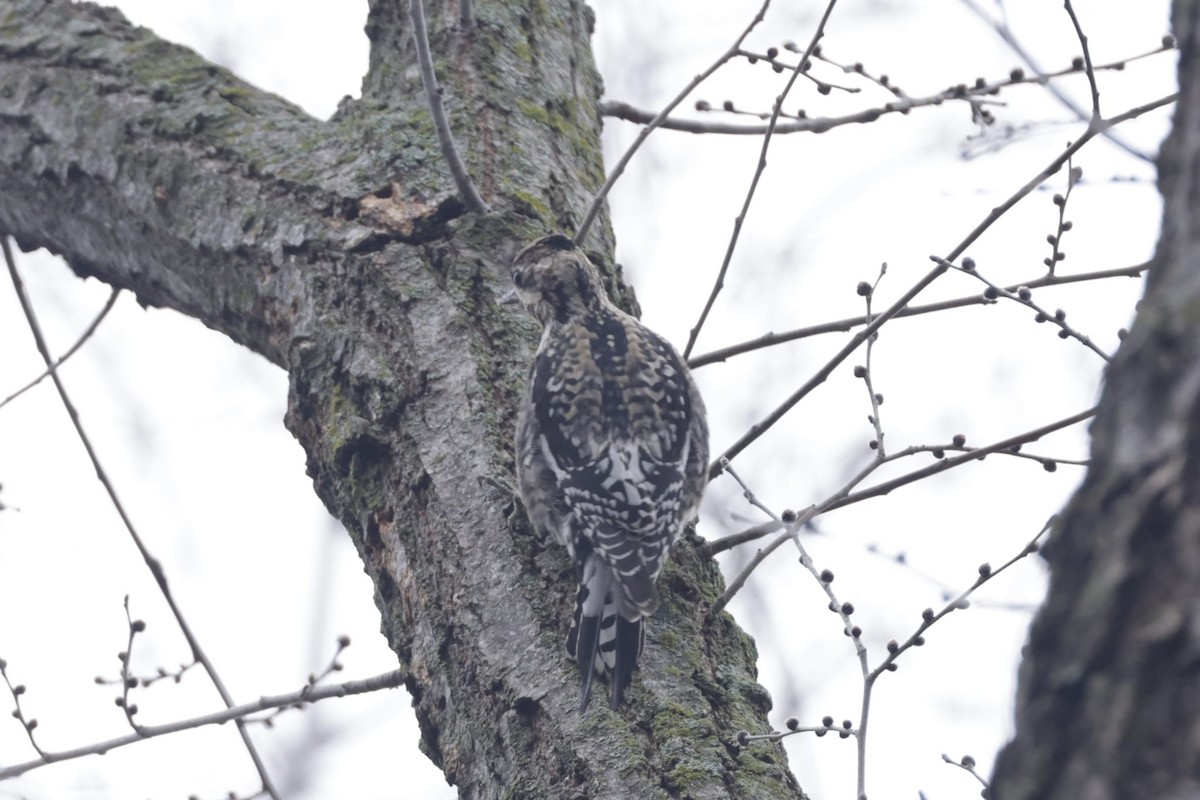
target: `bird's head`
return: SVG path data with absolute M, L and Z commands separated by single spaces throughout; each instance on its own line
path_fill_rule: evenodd
M 524 248 L 514 259 L 512 277 L 514 288 L 499 299 L 505 303 L 520 303 L 532 315 L 545 325 L 553 321 L 564 322 L 572 316 L 598 310 L 609 303 L 597 270 L 568 237 L 562 234 L 555 234 L 538 240 Z

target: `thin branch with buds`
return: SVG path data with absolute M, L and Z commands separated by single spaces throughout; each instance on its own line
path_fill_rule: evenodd
M 740 236 L 741 231 L 761 178 L 767 166 L 767 156 L 782 110 L 783 104 L 797 80 L 808 67 L 810 58 L 824 34 L 824 29 L 838 0 L 829 0 L 808 47 L 793 70 L 787 83 L 775 102 L 763 139 L 756 167 L 739 213 L 736 217 L 724 257 L 711 291 L 696 323 L 691 330 L 681 357 L 686 361 L 689 356 L 715 302 L 724 285 L 725 278 Z
M 754 425 L 732 445 L 709 467 L 710 480 L 720 474 L 720 463 L 722 458 L 731 460 L 773 426 L 804 397 L 827 379 L 834 369 L 881 327 L 906 307 L 912 300 L 946 271 L 948 267 L 997 221 L 1019 202 L 1063 167 L 1088 142 L 1104 130 L 1176 101 L 1178 92 L 1158 100 L 1135 107 L 1109 119 L 1098 118 L 1092 121 L 1078 140 L 1072 143 L 1044 169 L 1028 181 L 1001 204 L 990 211 L 987 216 L 956 245 L 947 257 L 934 257 L 937 266 L 914 284 L 900 299 L 861 330 L 810 379 L 760 422 Z
M 939 264 L 917 282 L 889 308 L 882 312 L 865 326 L 815 374 L 781 404 L 734 443 L 709 467 L 709 480 L 720 475 L 722 460 L 731 460 L 772 427 L 803 398 L 827 379 L 834 369 L 853 353 L 857 348 L 904 308 L 921 292 L 943 274 L 948 268 Z
M 1014 292 L 1003 289 L 979 273 L 976 265 L 972 259 L 964 259 L 961 266 L 950 264 L 935 256 L 930 258 L 937 263 L 945 263 L 954 270 L 970 275 L 985 284 L 986 288 L 983 294 L 984 301 L 989 303 L 1004 299 L 1018 303 L 1035 311 L 1035 321 L 1039 323 L 1052 322 L 1059 330 L 1059 337 L 1065 339 L 1075 339 L 1095 353 L 1106 362 L 1111 362 L 1112 357 L 1093 342 L 1091 338 L 1072 327 L 1066 321 L 1066 312 L 1060 308 L 1053 312 L 1048 311 L 1033 300 L 1029 287 L 1021 286 Z
M 941 459 L 929 466 L 896 478 L 838 498 L 829 504 L 826 510 L 832 511 L 871 498 L 885 495 L 896 489 L 922 479 L 973 461 L 978 461 L 994 453 L 1004 453 L 1016 447 L 1038 440 L 1047 435 L 1081 423 L 1094 416 L 1097 410 L 1094 406 L 1087 410 L 981 448 L 970 450 L 956 457 Z M 850 483 L 855 486 L 862 478 L 856 475 Z
M 743 50 L 737 54 L 751 64 L 767 64 L 776 72 L 791 71 L 797 69 L 799 65 L 790 64 L 779 58 L 779 49 L 772 47 L 765 53 L 759 53 Z M 800 74 L 813 84 L 821 95 L 826 95 L 835 89 L 848 94 L 856 94 L 862 92 L 861 88 L 837 84 L 814 77 L 807 66 Z M 832 61 L 824 56 L 818 47 L 805 52 L 805 59 L 827 63 L 842 70 L 844 74 L 853 74 L 854 70 Z M 794 53 L 801 53 L 800 49 L 792 42 L 785 42 L 782 49 Z M 764 119 L 769 119 L 770 113 L 759 115 Z M 781 112 L 780 117 L 791 116 Z M 733 110 L 725 106 L 726 111 Z M 859 71 L 865 77 L 870 77 Z
M 600 211 L 606 198 L 636 152 L 653 131 L 660 127 L 670 114 L 692 91 L 731 59 L 735 57 L 743 42 L 764 18 L 771 0 L 764 0 L 758 11 L 747 26 L 728 49 L 704 71 L 696 76 L 656 115 L 648 120 L 634 141 L 610 171 L 607 179 L 594 198 L 577 231 L 574 240 L 577 245 L 581 245 Z
M 866 748 L 870 706 L 874 686 L 879 677 L 886 672 L 895 671 L 897 667 L 896 661 L 906 650 L 925 644 L 924 634 L 931 626 L 955 610 L 969 608 L 968 598 L 980 587 L 1038 549 L 1038 542 L 1054 523 L 1052 517 L 1024 548 L 1000 567 L 993 570 L 987 563 L 980 565 L 977 579 L 968 589 L 947 604 L 937 613 L 927 608 L 922 615 L 922 621 L 914 633 L 901 644 L 891 640 L 887 646 L 888 654 L 881 663 L 868 673 L 864 670 L 864 681 L 861 711 L 858 729 L 858 797 L 865 797 L 865 776 Z
M 38 742 L 34 733 L 38 726 L 38 719 L 27 717 L 23 708 L 21 699 L 27 692 L 27 687 L 23 684 L 14 684 L 7 671 L 8 665 L 5 659 L 0 658 L 0 675 L 3 679 L 13 700 L 14 706 L 11 716 L 21 724 L 32 747 L 42 758 L 47 758 L 47 752 L 42 749 Z M 0 774 L 0 780 L 4 775 Z
M 860 316 L 818 324 L 776 334 L 772 333 L 694 357 L 688 361 L 689 368 L 694 370 L 714 363 L 723 362 L 733 357 L 780 344 L 820 335 L 847 332 L 857 327 L 869 324 L 871 320 L 865 316 Z M 1071 275 L 1046 275 L 1001 287 L 1002 292 L 1017 292 L 1023 287 L 1031 290 L 1046 287 L 1055 287 L 1075 283 L 1096 281 L 1119 277 L 1139 278 L 1149 269 L 1150 261 L 1131 266 Z M 934 303 L 906 307 L 895 315 L 895 320 L 975 305 L 987 305 L 991 302 L 979 293 Z
M 165 724 L 141 726 L 136 733 L 68 750 L 43 753 L 41 758 L 0 768 L 0 780 L 15 777 L 49 764 L 76 759 L 90 755 L 103 755 L 115 749 L 146 740 L 182 731 L 234 721 L 240 724 L 252 721 L 250 716 L 259 712 L 314 703 L 327 699 L 369 693 L 397 687 L 403 684 L 405 673 L 401 670 L 395 670 L 366 679 L 315 687 L 308 685 L 292 693 L 275 696 L 264 696 L 253 702 L 229 707 L 220 711 Z
M 873 428 L 875 436 L 872 446 L 876 453 L 875 460 L 882 463 L 886 457 L 886 453 L 880 409 L 882 402 L 882 395 L 875 391 L 872 374 L 872 358 L 878 332 L 868 339 L 865 351 L 865 365 L 862 369 L 862 376 L 868 395 L 868 399 L 871 409 L 869 420 Z M 880 271 L 873 285 L 864 282 L 859 285 L 858 292 L 864 299 L 866 307 L 866 318 L 869 324 L 872 317 L 872 300 L 876 291 L 886 272 L 887 267 L 886 263 L 881 266 Z M 855 371 L 856 376 L 859 371 L 857 367 Z
M 139 732 L 142 726 L 135 721 L 134 717 L 138 712 L 138 706 L 130 700 L 130 690 L 139 686 L 139 680 L 132 675 L 130 667 L 133 651 L 133 645 L 137 635 L 145 630 L 146 625 L 144 621 L 133 619 L 129 606 L 129 596 L 125 594 L 124 607 L 128 630 L 128 637 L 126 649 L 118 655 L 122 663 L 121 676 L 122 693 L 117 699 L 116 703 L 123 711 L 129 725 L 135 732 Z
M 714 610 L 721 610 L 745 584 L 752 573 L 776 550 L 788 540 L 794 538 L 801 528 L 822 514 L 872 498 L 885 495 L 904 486 L 971 462 L 980 461 L 992 454 L 1012 454 L 1013 449 L 1087 420 L 1096 414 L 1096 407 L 980 448 L 967 448 L 965 443 L 955 445 L 964 451 L 961 455 L 949 458 L 940 458 L 933 464 L 856 492 L 852 491 L 883 464 L 921 452 L 939 452 L 941 447 L 919 446 L 895 453 L 882 459 L 875 459 L 849 480 L 836 492 L 818 504 L 806 509 L 768 544 L 759 550 L 736 577 L 729 582 L 725 592 L 713 605 Z M 704 552 L 710 556 L 778 531 L 778 526 L 772 527 L 764 525 L 705 544 Z M 1038 458 L 1044 467 L 1048 459 Z M 755 536 L 758 527 L 763 529 Z
M 1060 93 L 1054 79 L 1086 72 L 1082 62 L 1050 73 L 1040 73 L 1030 76 L 1018 72 L 1003 79 L 989 81 L 979 80 L 971 84 L 964 83 L 929 95 L 914 97 L 905 95 L 882 105 L 843 115 L 830 117 L 814 117 L 784 114 L 774 128 L 774 134 L 821 133 L 846 125 L 871 123 L 884 116 L 895 114 L 906 115 L 917 109 L 939 107 L 948 102 L 964 102 L 976 106 L 1003 89 L 1024 85 L 1046 86 L 1057 97 Z M 655 126 L 668 130 L 697 134 L 738 135 L 764 135 L 768 129 L 768 124 L 748 124 L 667 117 Z M 618 100 L 603 100 L 598 106 L 601 115 L 638 124 L 650 123 L 660 115 Z M 1093 72 L 1123 70 L 1128 63 L 1175 49 L 1174 39 L 1166 38 L 1159 47 L 1130 57 L 1095 66 Z M 698 111 L 726 112 L 724 106 L 713 106 L 702 100 Z M 1141 159 L 1148 157 L 1125 145 L 1121 146 Z M 1079 118 L 1086 123 L 1090 117 L 1075 106 Z M 1111 139 L 1113 135 L 1110 129 L 1102 134 Z
M 109 499 L 157 584 L 192 652 L 194 659 L 202 665 L 228 709 L 236 705 L 216 669 L 198 641 L 169 588 L 161 562 L 150 553 L 119 498 L 82 424 L 78 413 L 53 365 L 53 360 L 17 267 L 8 237 L 0 237 L 0 245 L 14 290 L 36 344 L 65 409 L 87 454 L 96 475 L 108 495 Z M 275 800 L 281 800 L 264 763 L 242 722 L 237 720 L 238 732 L 262 782 L 264 790 Z
M 350 638 L 344 634 L 337 638 L 337 647 L 327 666 L 319 673 L 310 673 L 305 688 L 300 691 L 305 699 L 320 685 L 323 680 L 333 673 L 341 671 L 344 667 L 339 658 L 341 654 L 350 644 Z M 304 703 L 299 703 L 287 706 L 282 706 L 276 709 L 272 713 L 251 721 L 271 727 L 277 717 L 289 710 L 301 708 Z
M 820 725 L 812 726 L 801 726 L 798 719 L 794 717 L 788 719 L 786 723 L 787 731 L 774 731 L 764 734 L 752 734 L 748 731 L 739 731 L 736 737 L 738 742 L 743 746 L 755 741 L 778 741 L 788 736 L 801 733 L 811 733 L 820 738 L 831 732 L 837 733 L 842 740 L 856 735 L 857 731 L 853 727 L 853 723 L 849 720 L 844 720 L 841 726 L 836 726 L 832 717 L 826 716 Z
M 983 786 L 985 790 L 989 787 L 988 781 L 981 776 L 975 769 L 976 765 L 975 759 L 969 755 L 964 755 L 961 759 L 956 760 L 943 753 L 941 757 L 945 763 L 950 764 L 961 769 L 974 777 Z
M 1031 54 L 1016 37 L 1006 23 L 992 20 L 974 0 L 960 0 L 964 5 L 981 19 L 993 30 L 1042 82 L 1053 97 L 1080 120 L 1086 122 L 1089 118 L 1089 112 L 1076 103 L 1068 94 L 1060 89 L 1057 84 L 1049 80 L 1053 75 L 1044 72 Z M 1108 139 L 1123 150 L 1136 158 L 1152 164 L 1155 157 L 1134 147 L 1113 131 L 1109 130 L 1102 134 Z M 1152 52 L 1160 52 L 1175 48 L 1174 37 L 1166 36 L 1160 49 Z M 1129 58 L 1117 63 L 1122 67 L 1129 62 L 1145 57 L 1146 54 Z M 1110 68 L 1116 65 L 1095 66 L 1095 71 Z
M 1028 556 L 1038 552 L 1040 541 L 1053 526 L 1057 518 L 1052 516 L 1031 540 L 1016 554 L 998 568 L 993 568 L 987 563 L 981 564 L 978 569 L 978 576 L 973 583 L 956 597 L 947 602 L 938 613 L 926 608 L 922 615 L 922 622 L 912 634 L 902 643 L 888 646 L 888 655 L 866 676 L 872 684 L 883 672 L 892 671 L 891 667 L 901 655 L 911 648 L 923 645 L 923 634 L 933 625 L 956 610 L 964 610 L 968 608 L 971 595 L 982 586 Z
M 1069 160 L 1068 165 L 1068 179 L 1066 188 L 1063 194 L 1054 194 L 1053 201 L 1058 210 L 1058 216 L 1056 232 L 1048 236 L 1052 249 L 1051 255 L 1044 260 L 1049 275 L 1053 276 L 1059 262 L 1066 258 L 1065 253 L 1061 248 L 1062 239 L 1065 233 L 1073 227 L 1073 223 L 1065 218 L 1066 209 L 1072 193 L 1075 187 L 1080 181 L 1082 177 L 1082 168 L 1073 165 Z
M 199 665 L 193 661 L 185 664 L 180 664 L 175 670 L 169 670 L 163 667 L 157 667 L 153 675 L 131 676 L 136 679 L 138 686 L 146 688 L 162 681 L 167 680 L 177 684 L 181 682 L 188 671 Z M 107 678 L 98 675 L 93 680 L 98 685 L 119 685 L 126 679 L 121 677 L 115 678 Z
M 743 747 L 757 740 L 775 741 L 799 733 L 812 733 L 822 736 L 835 729 L 842 738 L 855 737 L 857 746 L 857 797 L 866 797 L 866 772 L 867 746 L 871 705 L 875 686 L 881 675 L 898 670 L 897 661 L 907 650 L 925 645 L 925 633 L 939 621 L 955 611 L 970 608 L 969 598 L 981 587 L 1026 557 L 1037 552 L 1040 540 L 1050 529 L 1056 519 L 1052 517 L 1021 550 L 997 569 L 986 563 L 979 565 L 977 579 L 957 596 L 949 600 L 939 612 L 927 607 L 922 613 L 922 620 L 913 633 L 902 642 L 891 640 L 886 644 L 887 654 L 873 669 L 869 666 L 869 654 L 862 640 L 862 629 L 851 621 L 855 610 L 852 603 L 840 601 L 833 589 L 834 575 L 829 569 L 818 569 L 797 536 L 790 536 L 800 554 L 800 563 L 816 580 L 829 599 L 828 608 L 839 616 L 845 635 L 851 639 L 862 673 L 863 685 L 859 718 L 857 727 L 849 720 L 844 721 L 840 729 L 834 727 L 832 717 L 825 717 L 820 727 L 802 727 L 794 718 L 787 720 L 787 730 L 755 735 L 745 731 L 738 731 L 737 740 Z M 973 759 L 968 767 L 967 757 L 958 765 L 973 772 Z

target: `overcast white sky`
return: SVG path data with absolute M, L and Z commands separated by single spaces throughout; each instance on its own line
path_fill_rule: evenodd
M 392 668 L 367 581 L 345 536 L 313 497 L 301 450 L 282 426 L 287 381 L 283 373 L 195 322 L 121 298 L 98 335 L 63 372 L 101 457 L 207 649 L 239 700 L 292 690 L 324 665 L 340 632 L 353 637 L 341 678 L 365 677 Z M 754 336 L 862 313 L 854 286 L 888 264 L 876 308 L 897 297 L 1009 194 L 1039 171 L 1084 126 L 1033 86 L 1003 94 L 999 125 L 1030 126 L 1000 152 L 964 161 L 963 144 L 976 130 L 965 107 L 950 105 L 821 134 L 777 138 L 724 291 L 696 348 L 699 353 Z M 101 492 L 50 385 L 45 385 L 0 411 L 0 499 L 16 508 L 0 514 L 0 650 L 48 749 L 60 749 L 128 731 L 108 689 L 94 686 L 93 675 L 116 675 L 126 637 L 122 597 L 148 625 L 133 658 L 143 672 L 187 658 L 182 638 Z M 822 518 L 807 543 L 819 565 L 835 570 L 840 598 L 854 602 L 874 665 L 889 638 L 904 639 L 945 587 L 966 587 L 979 563 L 1006 561 L 1062 504 L 1083 473 L 1067 466 L 1050 476 L 1033 462 L 995 458 Z M 897 321 L 883 330 L 872 365 L 890 449 L 948 441 L 957 432 L 982 445 L 1088 408 L 1098 396 L 1102 360 L 1012 305 Z M 1015 665 L 1029 613 L 975 607 L 945 620 L 879 684 L 873 708 L 868 787 L 873 798 L 975 797 L 973 778 L 941 762 L 940 753 L 973 753 L 985 774 L 1008 732 Z M 682 348 L 718 268 L 762 142 L 660 131 L 641 151 L 611 199 L 619 253 L 649 323 Z M 131 18 L 325 117 L 358 88 L 366 64 L 365 3 L 128 0 L 117 5 Z M 431 798 L 456 796 L 416 747 L 417 731 L 405 692 L 320 704 L 256 735 L 288 797 Z M 785 547 L 760 570 L 730 608 L 759 641 L 761 679 L 776 700 L 776 721 L 857 718 L 861 681 L 853 652 L 815 584 Z M 1007 73 L 1019 60 L 958 1 L 841 0 L 823 42 L 828 56 L 888 75 L 913 96 Z M 759 2 L 597 2 L 596 48 L 609 97 L 654 110 L 728 45 Z M 255 777 L 231 728 L 190 733 L 43 770 L 0 786 L 0 798 L 214 798 L 254 787 Z M 771 508 L 803 508 L 833 491 L 869 458 L 866 394 L 850 373 L 855 357 L 735 464 Z M 1138 264 L 1152 254 L 1160 212 L 1151 165 L 1099 141 L 1082 152 L 1085 181 L 1071 196 L 1064 271 L 1086 271 Z M 698 369 L 717 449 L 724 448 L 798 386 L 847 340 L 835 334 Z M 1028 198 L 969 251 L 987 276 L 1001 284 L 1038 276 L 1058 213 L 1046 191 Z M 67 348 L 107 298 L 107 289 L 38 254 L 20 257 L 25 277 L 55 350 Z M 1153 49 L 1168 27 L 1165 1 L 1128 4 L 1081 0 L 1076 4 L 1098 63 Z M 1038 294 L 1110 352 L 1140 290 L 1136 281 Z M 853 743 L 805 736 L 787 740 L 794 769 L 808 793 L 821 800 L 853 797 Z M 1047 69 L 1066 65 L 1079 48 L 1061 4 L 1016 0 L 1006 4 L 1011 27 Z M 1101 77 L 1103 111 L 1110 115 L 1173 91 L 1173 57 L 1168 53 Z M 41 371 L 11 290 L 0 290 L 0 397 Z M 695 96 L 765 111 L 784 79 L 742 64 L 718 75 Z M 179 686 L 155 686 L 139 700 L 145 720 L 158 722 L 214 709 L 219 702 L 198 673 Z M 823 3 L 777 1 L 751 47 L 807 41 Z M 709 490 L 700 532 L 714 539 L 759 518 L 727 477 Z M 1036 603 L 1045 580 L 1040 563 L 1030 559 L 981 593 L 981 603 Z M 884 103 L 879 89 L 822 97 L 801 83 L 785 107 L 831 116 Z M 1169 126 L 1169 112 L 1158 112 L 1119 132 L 1135 146 L 1152 154 Z M 0 722 L 0 765 L 33 757 L 18 724 Z M 1085 431 L 1078 429 L 1027 449 L 1046 455 L 1084 457 Z M 610 164 L 637 133 L 629 123 L 608 122 L 605 155 Z M 982 286 L 952 273 L 926 299 L 970 294 Z M 1061 85 L 1086 106 L 1086 85 L 1076 77 Z M 908 568 L 867 551 L 907 554 Z M 733 571 L 749 554 L 734 553 L 723 564 Z

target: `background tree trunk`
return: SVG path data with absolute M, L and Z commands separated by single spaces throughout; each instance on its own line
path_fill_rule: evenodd
M 1195 196 L 1200 174 L 1200 9 L 1182 0 L 1174 4 L 1173 23 L 1179 46 L 1179 99 L 1173 130 L 1159 157 L 1160 185 L 1164 200 L 1163 230 L 1136 321 L 1109 370 L 1100 409 L 1092 429 L 1092 458 L 1086 479 L 1058 523 L 1045 553 L 1053 572 L 1047 599 L 1033 626 L 1020 671 L 1016 737 L 1000 755 L 991 794 L 999 800 L 1116 800 L 1120 798 L 1192 798 L 1200 796 L 1200 325 L 1200 239 Z
M 666 602 L 652 624 L 648 649 L 627 711 L 577 713 L 576 674 L 561 651 L 574 585 L 566 554 L 533 536 L 509 490 L 514 403 L 537 338 L 533 323 L 495 306 L 512 255 L 528 238 L 575 225 L 603 177 L 596 103 L 600 90 L 589 47 L 591 11 L 579 1 L 478 3 L 476 28 L 467 35 L 454 30 L 455 4 L 430 3 L 427 13 L 438 71 L 461 149 L 492 214 L 466 216 L 447 176 L 420 86 L 404 0 L 374 0 L 366 27 L 373 46 L 361 100 L 347 100 L 332 120 L 321 121 L 97 6 L 52 0 L 8 0 L 0 13 L 0 227 L 24 248 L 44 247 L 65 257 L 76 272 L 134 292 L 142 304 L 173 308 L 236 340 L 290 373 L 288 425 L 305 449 L 316 491 L 351 534 L 375 585 L 382 626 L 406 673 L 422 730 L 422 747 L 466 797 L 792 797 L 800 793 L 778 746 L 737 747 L 738 729 L 767 730 L 768 695 L 755 681 L 755 647 L 726 614 L 709 619 L 706 606 L 723 590 L 719 570 L 685 541 L 662 581 Z M 611 261 L 611 234 L 601 224 L 588 244 L 598 259 Z

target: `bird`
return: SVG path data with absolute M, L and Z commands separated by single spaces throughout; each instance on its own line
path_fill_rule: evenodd
M 544 328 L 518 414 L 514 451 L 518 492 L 535 531 L 565 546 L 577 569 L 578 583 L 574 615 L 567 641 L 567 654 L 577 662 L 581 680 L 580 713 L 587 712 L 594 678 L 608 680 L 610 708 L 620 708 L 645 644 L 645 621 L 661 603 L 655 582 L 685 525 L 695 518 L 707 479 L 708 434 L 704 404 L 685 362 L 667 341 L 610 302 L 597 269 L 569 237 L 558 232 L 528 244 L 513 260 L 512 289 L 499 300 L 520 303 Z

